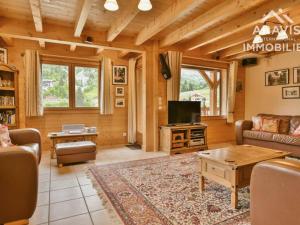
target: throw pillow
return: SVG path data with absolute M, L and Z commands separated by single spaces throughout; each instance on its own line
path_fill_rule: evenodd
M 3 147 L 8 147 L 14 145 L 11 142 L 10 135 L 9 137 L 8 127 L 4 125 L 1 125 L 0 123 L 0 146 Z
M 260 130 L 267 132 L 278 133 L 279 125 L 280 120 L 278 119 L 267 118 L 263 118 L 262 127 L 262 129 Z
M 298 127 L 294 132 L 292 135 L 295 136 L 300 137 L 300 126 L 298 126 Z
M 281 134 L 288 134 L 290 129 L 290 119 L 280 119 L 279 126 L 279 131 L 277 131 Z
M 253 116 L 252 118 L 253 126 L 252 130 L 256 131 L 260 131 L 262 127 L 262 117 L 258 116 Z

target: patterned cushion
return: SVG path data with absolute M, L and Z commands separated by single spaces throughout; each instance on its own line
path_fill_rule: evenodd
M 290 122 L 290 134 L 293 134 L 295 131 L 300 125 L 300 116 L 293 116 Z
M 269 141 L 273 141 L 273 133 L 260 131 L 244 130 L 243 133 L 243 137 L 245 138 L 261 140 Z
M 252 118 L 253 126 L 252 130 L 256 131 L 260 131 L 262 127 L 262 117 L 258 116 L 253 116 Z
M 278 134 L 274 134 L 273 137 L 273 141 L 285 144 L 300 146 L 300 137 L 291 136 L 291 135 Z
M 11 140 L 9 135 L 8 128 L 8 127 L 4 125 L 0 125 L 0 146 L 3 147 L 7 147 L 12 146 Z
M 262 129 L 260 130 L 267 132 L 278 133 L 279 127 L 279 121 L 281 120 L 277 119 L 267 118 L 263 118 Z
M 294 132 L 292 135 L 295 136 L 299 136 L 300 138 L 300 125 Z

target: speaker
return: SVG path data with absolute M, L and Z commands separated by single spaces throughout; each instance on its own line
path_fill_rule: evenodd
M 257 65 L 257 58 L 246 58 L 242 59 L 242 66 L 250 66 Z
M 167 64 L 166 59 L 164 55 L 165 54 L 159 54 L 159 56 L 161 67 L 161 74 L 163 75 L 164 79 L 168 80 L 169 79 L 171 78 L 171 73 L 168 63 Z

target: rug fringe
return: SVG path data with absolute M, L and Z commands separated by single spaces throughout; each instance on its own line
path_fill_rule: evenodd
M 118 214 L 109 200 L 107 196 L 101 187 L 98 183 L 94 176 L 90 170 L 91 169 L 87 169 L 85 172 L 85 173 L 87 176 L 92 182 L 93 187 L 95 188 L 98 194 L 98 195 L 102 201 L 103 205 L 107 211 L 110 217 L 114 223 L 116 225 L 124 225 L 124 224 Z

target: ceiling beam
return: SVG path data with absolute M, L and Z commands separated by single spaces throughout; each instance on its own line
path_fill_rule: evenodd
M 5 45 L 6 46 L 13 46 L 14 43 L 13 38 L 9 38 L 9 37 L 2 36 L 1 38 Z
M 85 25 L 87 18 L 91 8 L 94 1 L 95 0 L 84 0 L 83 3 L 82 7 L 77 19 L 75 28 L 74 35 L 76 37 L 80 37 L 83 29 Z
M 108 32 L 107 37 L 107 41 L 111 42 L 112 41 L 127 27 L 139 12 L 138 7 L 137 9 L 138 0 L 130 0 L 132 1 L 127 1 L 127 6 L 124 10 L 120 15 L 116 21 L 112 24 Z
M 244 51 L 244 49 L 243 44 L 239 44 L 239 45 L 234 46 L 230 48 L 226 49 L 221 52 L 220 53 L 220 59 L 222 59 L 235 55 L 242 53 L 246 53 L 248 51 Z
M 70 47 L 70 51 L 73 52 L 76 50 L 76 44 L 71 44 Z
M 39 32 L 43 32 L 43 25 L 42 20 L 41 7 L 40 0 L 28 0 L 30 1 L 30 5 L 32 14 L 35 27 L 36 31 Z
M 42 49 L 43 49 L 47 46 L 46 45 L 45 41 L 41 40 L 39 40 L 39 44 Z
M 168 26 L 175 22 L 177 19 L 183 16 L 189 12 L 196 7 L 204 3 L 206 1 L 204 0 L 177 0 L 163 13 L 160 15 L 155 17 L 141 30 L 137 36 L 135 43 L 136 45 L 140 45 L 144 43 L 146 41 L 150 39 Z
M 197 34 L 199 34 L 214 26 L 216 26 L 229 20 L 236 16 L 237 16 L 246 11 L 266 1 L 267 0 L 226 0 L 204 13 L 194 19 L 183 26 L 167 35 L 160 43 L 160 47 L 169 46 L 188 38 L 191 38 Z
M 269 1 L 261 6 L 243 14 L 243 16 L 234 19 L 215 28 L 211 29 L 207 32 L 183 44 L 183 48 L 187 50 L 192 50 L 203 46 L 217 41 L 234 34 L 245 30 L 253 27 L 260 22 L 264 14 L 272 10 L 276 11 L 279 7 L 283 9 L 283 13 L 291 10 L 300 5 L 300 0 L 278 0 L 276 1 Z
M 98 48 L 96 50 L 96 55 L 99 55 L 106 49 L 102 47 Z

